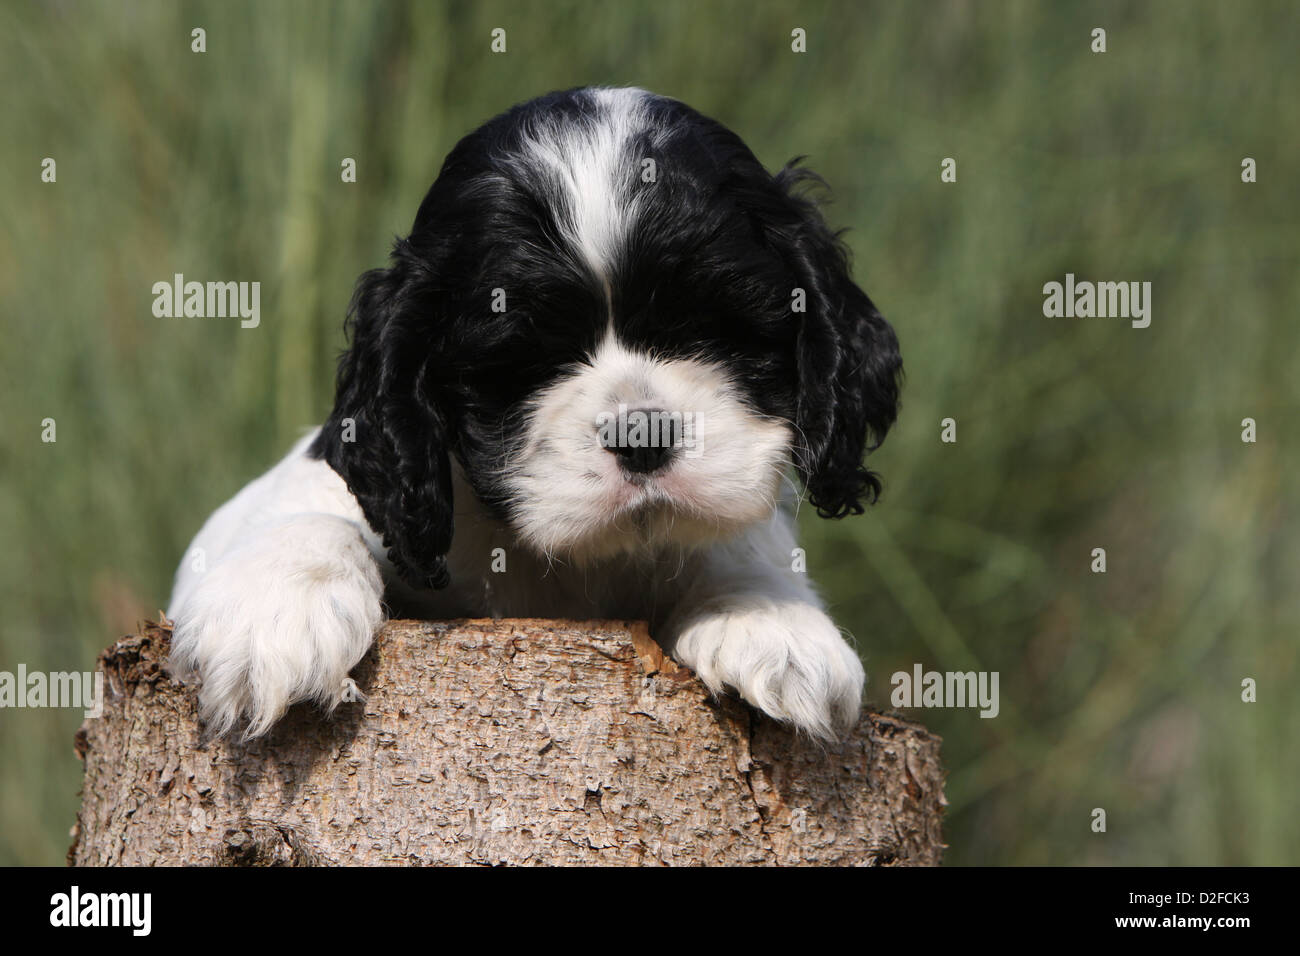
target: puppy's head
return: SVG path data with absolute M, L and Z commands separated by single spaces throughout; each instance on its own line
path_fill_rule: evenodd
M 862 456 L 882 440 L 895 418 L 900 360 L 893 331 L 850 277 L 843 248 L 802 189 L 817 177 L 793 165 L 771 176 L 735 134 L 678 102 L 636 90 L 583 90 L 543 96 L 493 119 L 457 144 L 419 209 L 411 235 L 396 242 L 390 266 L 362 276 L 350 310 L 351 347 L 341 361 L 336 405 L 314 448 L 347 482 L 402 575 L 415 585 L 443 586 L 452 533 L 452 456 L 481 500 L 537 552 L 576 561 L 668 545 L 694 545 L 729 535 L 770 515 L 788 467 L 793 463 L 820 515 L 859 513 L 881 488 Z

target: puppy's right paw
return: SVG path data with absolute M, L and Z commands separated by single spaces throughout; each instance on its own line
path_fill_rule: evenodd
M 182 679 L 198 674 L 200 715 L 210 733 L 221 737 L 245 721 L 244 739 L 264 734 L 295 701 L 312 700 L 331 712 L 341 701 L 363 699 L 348 672 L 362 659 L 383 619 L 381 574 L 356 525 L 338 517 L 313 514 L 294 516 L 261 530 L 257 536 L 221 558 L 198 582 L 175 613 L 171 658 L 172 671 Z

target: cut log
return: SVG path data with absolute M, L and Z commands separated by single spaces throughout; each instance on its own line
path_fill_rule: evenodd
M 84 763 L 83 798 L 68 859 L 73 865 L 628 864 L 939 864 L 944 784 L 937 736 L 900 717 L 867 713 L 845 743 L 828 747 L 807 740 L 732 698 L 714 699 L 692 674 L 665 657 L 639 623 L 525 620 L 388 623 L 354 674 L 368 701 L 341 705 L 332 717 L 306 705 L 294 707 L 267 736 L 251 742 L 203 742 L 193 688 L 180 686 L 163 671 L 171 633 L 165 623 L 147 625 L 100 655 L 105 684 L 103 716 L 85 721 L 75 741 Z

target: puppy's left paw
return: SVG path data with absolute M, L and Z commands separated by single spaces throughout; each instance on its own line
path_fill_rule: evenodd
M 800 602 L 783 603 L 749 596 L 694 610 L 675 632 L 673 655 L 692 669 L 714 694 L 733 687 L 746 701 L 778 720 L 785 721 L 821 741 L 836 741 L 858 722 L 865 674 L 859 658 L 827 615 L 813 605 Z

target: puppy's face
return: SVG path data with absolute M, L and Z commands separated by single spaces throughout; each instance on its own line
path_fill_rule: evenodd
M 337 404 L 316 448 L 346 480 L 407 580 L 440 587 L 453 528 L 450 463 L 455 457 L 478 496 L 537 552 L 579 561 L 624 552 L 708 543 L 769 516 L 792 461 L 821 514 L 837 516 L 860 509 L 880 487 L 861 462 L 868 439 L 880 440 L 895 416 L 899 360 L 893 332 L 848 275 L 842 248 L 797 187 L 811 175 L 790 168 L 770 176 L 735 135 L 677 102 L 635 90 L 579 90 L 535 100 L 492 120 L 454 148 L 389 267 L 363 275 L 351 311 L 352 346 L 341 364 Z M 355 441 L 343 441 L 344 419 L 352 419 Z
M 734 532 L 770 514 L 790 458 L 793 430 L 789 422 L 718 355 L 689 354 L 689 341 L 676 350 L 641 348 L 625 343 L 610 329 L 583 363 L 565 369 L 518 411 L 519 430 L 510 438 L 504 467 L 493 473 L 491 461 L 476 462 L 470 473 L 477 486 L 499 488 L 510 520 L 523 542 L 544 553 L 565 555 L 579 561 L 628 551 L 651 552 L 667 545 L 698 545 Z

